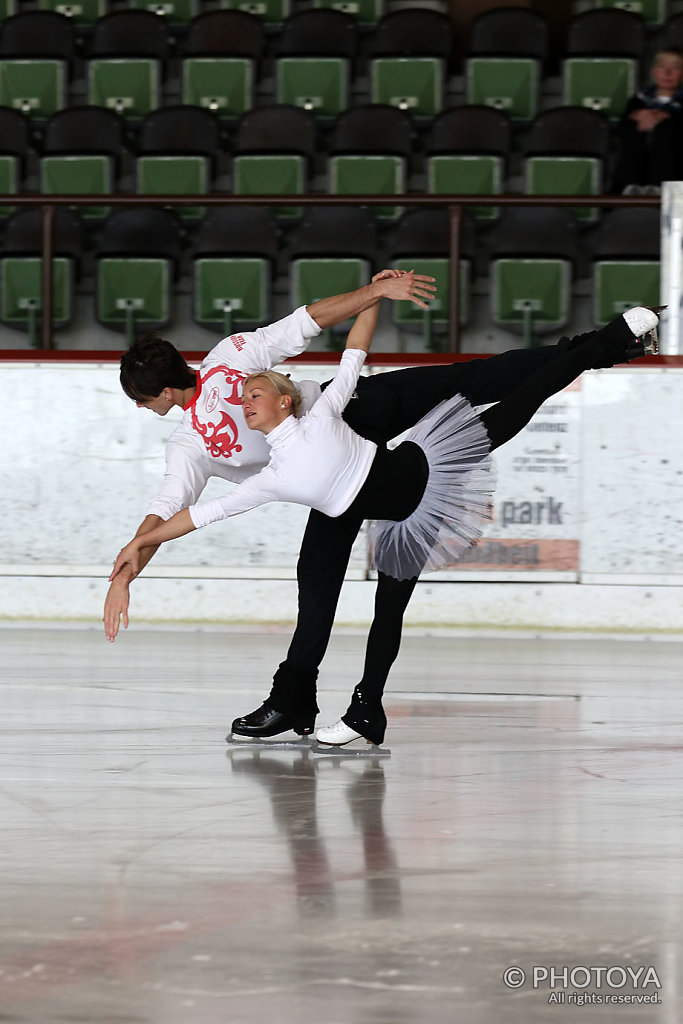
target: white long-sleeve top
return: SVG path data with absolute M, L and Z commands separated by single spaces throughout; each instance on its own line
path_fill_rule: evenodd
M 219 342 L 200 365 L 195 396 L 185 409 L 182 421 L 168 440 L 166 448 L 166 470 L 160 490 L 149 506 L 148 513 L 157 515 L 164 520 L 197 501 L 210 476 L 217 476 L 237 484 L 258 472 L 269 462 L 270 449 L 263 435 L 248 428 L 244 420 L 241 403 L 243 382 L 250 373 L 271 368 L 285 359 L 305 351 L 311 339 L 320 333 L 320 328 L 302 306 L 283 319 L 253 332 L 232 335 Z M 312 381 L 299 381 L 296 385 L 302 396 L 302 413 L 311 408 L 320 394 L 320 386 Z
M 365 353 L 358 349 L 346 349 L 343 354 L 337 374 L 309 411 L 298 419 L 291 415 L 264 437 L 270 448 L 270 463 L 255 476 L 244 482 L 229 495 L 190 507 L 189 512 L 194 526 L 199 528 L 274 500 L 292 502 L 312 507 L 332 517 L 338 516 L 350 506 L 367 477 L 378 446 L 359 436 L 342 420 L 341 415 L 352 394 L 365 359 Z

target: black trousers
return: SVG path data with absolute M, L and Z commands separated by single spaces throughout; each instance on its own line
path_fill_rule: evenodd
M 359 379 L 356 398 L 351 399 L 343 417 L 359 434 L 382 445 L 411 427 L 438 403 L 460 393 L 475 406 L 498 402 L 509 396 L 534 373 L 582 343 L 591 334 L 562 339 L 554 346 L 511 351 L 487 359 L 387 372 Z M 317 713 L 316 684 L 319 667 L 328 645 L 338 601 L 352 547 L 364 519 L 352 510 L 333 519 L 315 510 L 310 511 L 297 565 L 298 599 L 297 624 L 284 662 L 277 669 L 267 703 L 276 710 L 298 716 Z M 353 695 L 381 695 L 389 672 L 399 650 L 404 613 L 418 579 L 398 581 L 379 572 L 375 602 L 375 613 L 368 637 L 363 675 Z
M 619 152 L 612 185 L 612 192 L 619 193 L 628 185 L 661 185 L 662 181 L 671 180 L 680 180 L 683 176 L 683 144 L 680 136 L 683 131 L 683 115 L 676 115 L 660 122 L 653 130 L 646 132 L 639 132 L 634 121 L 627 118 L 619 126 Z

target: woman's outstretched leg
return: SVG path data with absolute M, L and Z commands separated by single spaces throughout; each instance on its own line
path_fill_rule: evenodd
M 636 338 L 658 326 L 658 317 L 653 311 L 638 306 L 614 320 L 603 329 L 592 334 L 584 344 L 569 350 L 534 373 L 509 396 L 480 415 L 491 442 L 491 450 L 498 448 L 522 430 L 545 400 L 571 383 L 586 369 L 612 366 L 646 354 L 643 346 L 636 343 Z

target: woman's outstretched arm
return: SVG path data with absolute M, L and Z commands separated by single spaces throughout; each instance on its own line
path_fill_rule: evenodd
M 140 569 L 140 549 L 165 542 L 185 535 L 196 530 L 188 509 L 184 509 L 141 536 L 137 536 L 120 551 L 109 579 L 111 582 L 128 564 L 133 575 L 137 575 Z
M 359 313 L 347 337 L 345 349 L 359 349 L 366 353 L 369 351 L 373 338 L 377 322 L 379 307 L 379 303 Z

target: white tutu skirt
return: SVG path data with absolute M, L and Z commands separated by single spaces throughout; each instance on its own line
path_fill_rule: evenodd
M 409 517 L 401 521 L 375 521 L 370 528 L 371 565 L 385 574 L 400 580 L 415 577 L 426 571 L 434 571 L 453 567 L 470 547 L 478 541 L 492 513 L 492 499 L 495 483 L 490 452 L 490 441 L 481 420 L 465 398 L 458 396 L 441 403 L 416 424 L 406 438 L 423 448 L 429 467 L 429 478 L 420 504 Z

